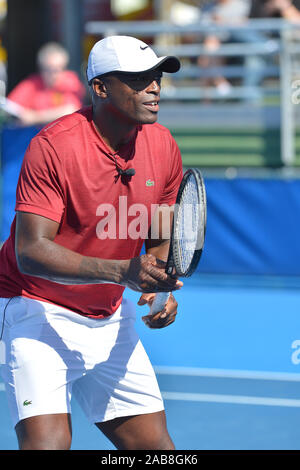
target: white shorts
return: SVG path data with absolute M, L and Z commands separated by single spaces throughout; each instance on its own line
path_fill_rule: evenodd
M 9 299 L 0 298 L 0 332 L 5 312 L 3 338 L 5 353 L 5 359 L 1 369 L 6 389 L 14 426 L 21 420 L 33 416 L 46 414 L 71 413 L 70 403 L 72 392 L 83 409 L 88 419 L 93 423 L 106 421 L 119 417 L 156 412 L 164 409 L 163 402 L 152 366 L 135 330 L 135 309 L 133 303 L 124 299 L 116 313 L 107 319 L 94 319 L 85 317 L 61 307 L 23 297 L 14 297 L 8 304 Z

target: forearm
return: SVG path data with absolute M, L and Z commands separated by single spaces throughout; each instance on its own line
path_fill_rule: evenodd
M 119 260 L 112 260 L 86 256 L 64 247 L 55 242 L 59 224 L 52 220 L 38 215 L 25 212 L 17 212 L 16 221 L 16 235 L 15 250 L 18 267 L 21 273 L 59 283 L 75 285 L 82 284 L 96 284 L 109 283 L 118 284 L 132 289 L 139 292 L 151 292 L 164 291 L 168 292 L 180 288 L 181 284 L 165 273 L 164 264 L 154 256 L 150 254 L 139 256 L 131 259 Z M 164 255 L 159 250 L 159 256 Z
M 282 9 L 281 13 L 283 17 L 284 18 L 290 21 L 294 21 L 299 22 L 300 18 L 300 11 L 292 4 L 286 7 L 287 8 Z
M 266 4 L 264 8 L 267 15 L 267 16 L 272 15 L 275 13 L 278 13 L 285 19 L 292 22 L 299 22 L 300 12 L 291 0 L 270 0 Z
M 48 109 L 40 111 L 37 111 L 36 117 L 36 121 L 40 123 L 47 123 L 52 121 L 62 116 L 73 112 L 77 110 L 79 108 L 71 104 L 65 104 L 67 105 L 60 106 L 52 109 Z
M 180 288 L 182 284 L 169 276 L 165 273 L 164 268 L 158 260 L 153 256 L 145 255 L 131 259 L 125 260 L 110 260 L 84 256 L 61 246 L 48 239 L 40 239 L 28 245 L 26 249 L 20 249 L 16 250 L 18 266 L 20 271 L 24 274 L 67 285 L 94 284 L 99 284 L 108 283 L 121 285 L 132 289 L 139 292 L 150 292 L 163 291 L 168 292 Z M 163 252 L 159 251 L 160 256 L 163 256 Z
M 145 242 L 146 252 L 147 254 L 151 254 L 163 261 L 167 261 L 168 257 L 170 242 L 170 238 L 172 229 L 174 206 L 159 206 L 154 216 L 151 227 L 148 234 L 148 237 Z
M 44 238 L 33 242 L 28 248 L 19 250 L 17 257 L 18 267 L 23 274 L 38 277 L 55 282 L 63 284 L 71 284 L 75 285 L 82 284 L 121 283 L 123 278 L 123 272 L 125 267 L 126 261 L 99 259 L 101 258 L 88 257 L 72 251 L 48 239 Z
M 69 104 L 55 108 L 51 108 L 44 110 L 37 110 L 25 109 L 21 112 L 19 117 L 23 124 L 28 125 L 45 124 L 54 120 L 64 115 L 72 113 L 78 109 L 75 105 Z
M 170 242 L 170 240 L 157 240 L 153 241 L 149 240 L 146 243 L 146 252 L 147 254 L 151 254 L 160 259 L 163 261 L 167 261 L 168 257 Z

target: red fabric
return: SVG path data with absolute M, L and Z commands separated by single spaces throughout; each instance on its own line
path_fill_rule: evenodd
M 158 124 L 138 126 L 135 138 L 114 155 L 99 135 L 92 120 L 91 108 L 86 108 L 77 112 L 59 119 L 47 126 L 31 141 L 24 158 L 17 189 L 16 210 L 34 213 L 59 222 L 60 227 L 54 242 L 84 255 L 108 259 L 129 259 L 139 255 L 144 241 L 142 238 L 134 239 L 126 237 L 126 230 L 119 220 L 125 217 L 128 211 L 124 205 L 126 201 L 131 213 L 124 219 L 129 230 L 139 214 L 134 212 L 140 208 L 132 204 L 143 204 L 147 209 L 147 229 L 151 222 L 151 204 L 174 204 L 182 175 L 181 156 L 176 143 L 167 129 Z M 0 253 L 0 297 L 8 297 L 22 295 L 58 304 L 82 314 L 101 318 L 112 314 L 120 304 L 124 287 L 110 284 L 84 285 L 62 285 L 38 278 L 21 274 L 17 267 L 14 249 L 15 233 L 15 220 L 13 221 L 10 238 L 5 243 Z M 100 240 L 101 233 L 108 229 L 107 225 L 101 228 L 101 221 L 108 215 L 100 210 L 103 203 L 113 205 L 116 210 L 116 239 Z M 117 177 L 115 158 L 122 169 L 133 167 L 137 173 L 130 179 Z
M 11 92 L 7 97 L 11 100 L 26 108 L 38 111 L 70 104 L 81 108 L 85 92 L 84 86 L 74 72 L 70 71 L 63 71 L 54 87 L 50 88 L 46 87 L 40 75 L 35 74 L 20 82 Z

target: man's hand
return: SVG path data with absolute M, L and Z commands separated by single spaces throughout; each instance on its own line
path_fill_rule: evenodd
M 288 8 L 291 7 L 292 3 L 290 0 L 270 0 L 266 3 L 265 7 L 265 11 L 266 10 L 268 14 L 273 14 L 277 12 L 281 14 Z
M 168 326 L 174 322 L 177 314 L 177 307 L 178 305 L 173 295 L 170 294 L 169 298 L 163 310 L 162 311 L 152 315 L 150 314 L 141 318 L 147 326 L 152 329 L 158 329 L 163 328 Z M 143 294 L 138 301 L 138 305 L 142 306 L 147 304 L 151 306 L 155 296 L 154 292 L 149 294 Z
M 135 291 L 147 293 L 160 292 L 167 292 L 177 290 L 182 287 L 183 283 L 175 278 L 165 273 L 166 263 L 157 258 L 151 254 L 147 254 L 123 262 L 121 285 L 128 287 Z

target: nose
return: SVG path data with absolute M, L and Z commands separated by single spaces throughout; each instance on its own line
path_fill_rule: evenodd
M 154 79 L 148 86 L 146 90 L 148 92 L 150 92 L 158 94 L 160 93 L 160 80 Z

